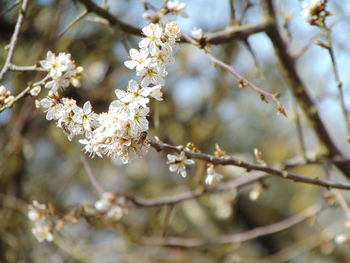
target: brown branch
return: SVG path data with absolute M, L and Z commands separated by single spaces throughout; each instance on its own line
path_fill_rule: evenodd
M 255 182 L 267 177 L 264 173 L 252 173 L 246 176 L 242 176 L 236 179 L 222 183 L 216 186 L 205 188 L 197 189 L 192 191 L 184 192 L 171 196 L 156 198 L 146 198 L 128 195 L 127 194 L 127 199 L 137 206 L 144 207 L 162 206 L 167 205 L 173 205 L 185 201 L 193 199 L 198 198 L 206 194 L 221 192 L 229 189 L 234 188 L 238 190 Z
M 101 186 L 97 180 L 86 158 L 82 153 L 80 158 L 83 165 L 91 183 L 99 195 L 102 196 L 103 192 L 104 192 Z
M 37 66 L 38 65 L 26 66 L 21 66 L 15 65 L 10 63 L 9 70 L 15 72 L 33 71 L 38 71 L 43 72 L 41 71 L 46 71 L 46 70 L 42 68 Z
M 267 26 L 264 22 L 259 24 L 248 25 L 236 26 L 231 26 L 225 29 L 215 32 L 205 33 L 206 38 L 205 41 L 206 44 L 215 44 L 213 45 L 224 43 L 240 38 L 246 38 L 251 35 L 257 33 L 265 31 Z M 141 29 L 132 25 L 123 22 L 114 16 L 106 10 L 96 4 L 90 0 L 77 0 L 82 4 L 83 4 L 88 11 L 94 13 L 99 16 L 107 20 L 111 24 L 109 25 L 120 27 L 118 28 L 126 33 L 138 36 L 142 36 Z M 188 42 L 182 35 L 180 42 Z
M 307 161 L 306 146 L 303 134 L 303 131 L 301 122 L 301 118 L 298 106 L 296 102 L 293 97 L 293 107 L 295 116 L 294 119 L 296 125 L 297 135 L 297 136 L 301 150 L 302 156 L 305 161 Z
M 292 172 L 284 170 L 280 170 L 266 165 L 262 165 L 256 164 L 251 163 L 237 159 L 231 156 L 220 157 L 216 157 L 212 155 L 207 154 L 198 152 L 193 152 L 171 145 L 153 141 L 149 141 L 150 145 L 158 151 L 166 151 L 179 152 L 183 151 L 188 158 L 197 159 L 205 161 L 214 165 L 231 165 L 247 169 L 249 171 L 259 171 L 264 172 L 271 175 L 275 175 L 296 182 L 304 183 L 309 184 L 316 185 L 328 188 L 335 188 L 339 189 L 350 190 L 350 184 L 337 182 L 328 180 L 324 180 L 317 178 L 313 178 L 302 176 Z
M 92 1 L 88 0 L 77 0 L 82 4 L 83 4 L 88 11 L 94 13 L 99 16 L 105 19 L 109 22 L 111 26 L 115 26 L 119 27 L 119 29 L 130 34 L 136 35 L 139 36 L 141 35 L 141 29 L 121 21 L 111 14 L 105 9 L 97 5 Z
M 64 29 L 58 34 L 58 38 L 60 38 L 75 25 L 80 21 L 88 14 L 88 10 L 85 10 L 79 15 L 64 28 L 66 29 Z
M 279 113 L 283 114 L 286 118 L 288 116 L 287 115 L 284 108 L 277 98 L 279 94 L 272 94 L 258 87 L 249 81 L 237 72 L 234 68 L 220 60 L 215 57 L 210 53 L 206 52 L 207 55 L 211 61 L 215 64 L 216 64 L 225 69 L 238 79 L 239 81 L 243 81 L 245 85 L 249 86 L 251 88 L 257 93 L 258 93 L 263 101 L 268 102 L 265 97 L 267 97 L 274 101 L 274 102 Z
M 272 0 L 262 0 L 262 4 L 267 27 L 266 32 L 272 43 L 282 69 L 282 72 L 290 86 L 291 90 L 293 94 L 317 135 L 319 139 L 326 147 L 328 151 L 327 155 L 332 159 L 335 159 L 343 156 L 342 152 L 337 147 L 332 140 L 325 127 L 318 112 L 316 105 L 311 98 L 304 85 L 299 75 L 296 70 L 294 58 L 287 52 L 287 48 L 278 30 L 275 11 L 273 5 Z M 350 164 L 344 163 L 335 163 L 336 167 L 347 177 L 350 178 Z
M 324 28 L 326 36 L 327 42 L 328 43 L 324 46 L 321 47 L 325 47 L 328 52 L 331 59 L 333 71 L 335 77 L 336 83 L 336 85 L 338 89 L 338 94 L 339 102 L 343 116 L 344 119 L 347 132 L 347 139 L 350 143 L 350 120 L 348 110 L 347 112 L 345 101 L 343 88 L 343 84 L 340 78 L 335 56 L 334 52 L 333 43 L 331 37 L 331 32 L 329 28 Z
M 18 41 L 18 37 L 23 23 L 24 18 L 27 8 L 29 0 L 23 0 L 22 3 L 21 10 L 20 8 L 19 13 L 17 21 L 15 27 L 9 46 L 9 51 L 6 58 L 5 63 L 0 73 L 0 81 L 2 80 L 8 70 L 9 70 L 12 58 L 14 54 L 14 51 Z
M 235 243 L 239 243 L 247 241 L 263 236 L 268 235 L 282 231 L 292 227 L 302 222 L 315 215 L 322 210 L 320 206 L 313 206 L 298 214 L 278 222 L 264 226 L 255 228 L 247 231 L 235 234 L 229 235 L 224 235 L 212 238 L 211 239 L 193 238 L 167 237 L 168 238 L 152 237 L 142 238 L 141 243 L 145 245 L 160 246 L 176 247 L 187 248 L 200 247 L 204 246 L 226 244 Z
M 331 163 L 332 164 L 350 164 L 350 159 L 339 159 L 321 158 L 313 159 L 313 160 L 309 158 L 305 160 L 301 161 L 295 160 L 297 158 L 292 158 L 290 159 L 284 163 L 284 166 L 286 169 L 296 167 L 310 165 L 315 165 Z
M 46 80 L 48 80 L 50 76 L 48 74 L 45 78 L 33 84 L 29 85 L 13 99 L 13 100 L 6 104 L 1 107 L 0 108 L 0 113 L 5 110 L 10 108 L 18 101 L 24 97 L 29 94 L 30 90 L 35 86 L 39 86 L 46 82 Z

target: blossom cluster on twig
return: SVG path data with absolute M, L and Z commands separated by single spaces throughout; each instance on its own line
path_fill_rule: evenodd
M 50 89 L 48 97 L 41 100 L 40 104 L 45 108 L 47 120 L 57 120 L 57 126 L 63 129 L 69 140 L 78 135 L 86 136 L 78 142 L 85 145 L 84 150 L 92 156 L 119 158 L 126 164 L 129 159 L 130 155 L 140 155 L 148 148 L 143 139 L 148 130 L 148 122 L 147 117 L 150 110 L 147 105 L 150 97 L 162 101 L 162 94 L 161 89 L 164 84 L 164 79 L 167 74 L 166 65 L 172 61 L 172 52 L 175 44 L 180 35 L 180 30 L 174 21 L 166 24 L 150 24 L 144 27 L 142 31 L 145 37 L 139 42 L 139 49 L 131 49 L 129 59 L 124 63 L 127 68 L 136 70 L 136 75 L 140 77 L 140 81 L 130 80 L 126 90 L 115 89 L 117 99 L 111 102 L 107 112 L 96 114 L 92 109 L 91 103 L 88 101 L 80 108 L 74 99 L 60 97 L 59 91 L 78 81 L 79 74 L 83 71 L 81 67 L 77 67 L 69 54 L 63 53 L 56 55 L 49 51 L 46 59 L 40 62 L 41 66 L 49 72 L 50 80 L 44 86 Z
M 34 225 L 32 229 L 32 232 L 39 242 L 45 241 L 45 240 L 50 242 L 53 241 L 53 236 L 52 232 L 53 228 L 53 224 L 49 218 L 49 212 L 48 208 L 46 204 L 42 204 L 35 200 L 34 199 L 33 203 L 29 206 L 29 210 L 27 215 L 29 219 L 33 222 Z

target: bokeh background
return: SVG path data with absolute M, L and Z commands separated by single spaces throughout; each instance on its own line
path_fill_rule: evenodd
M 78 204 L 95 202 L 99 197 L 90 183 L 80 159 L 81 147 L 76 138 L 71 143 L 55 124 L 47 121 L 41 109 L 35 109 L 33 98 L 25 98 L 12 109 L 0 113 L 0 262 L 202 262 L 350 262 L 350 255 L 347 245 L 336 245 L 332 240 L 335 234 L 346 233 L 344 212 L 338 208 L 328 209 L 318 215 L 315 225 L 304 223 L 282 232 L 240 244 L 224 245 L 194 249 L 180 249 L 138 245 L 130 241 L 130 237 L 161 236 L 164 226 L 164 218 L 170 216 L 167 232 L 169 236 L 212 238 L 221 234 L 234 233 L 275 222 L 298 212 L 315 203 L 323 203 L 322 196 L 325 190 L 272 177 L 266 182 L 269 186 L 255 202 L 249 195 L 257 186 L 253 185 L 238 193 L 228 191 L 179 204 L 174 207 L 148 208 L 134 208 L 116 225 L 108 226 L 81 221 L 73 225 L 68 224 L 52 243 L 38 243 L 30 232 L 30 222 L 26 219 L 27 205 L 33 200 L 51 203 L 60 211 Z M 281 101 L 286 108 L 288 119 L 277 114 L 273 103 L 266 104 L 250 89 L 239 89 L 236 81 L 229 73 L 212 65 L 203 51 L 187 44 L 177 46 L 175 61 L 168 69 L 163 102 L 151 102 L 150 137 L 157 136 L 162 140 L 177 145 L 193 142 L 202 152 L 213 153 L 217 142 L 224 150 L 237 157 L 252 161 L 254 148 L 261 150 L 265 161 L 271 165 L 283 163 L 292 158 L 301 159 L 301 149 L 297 134 L 293 98 L 279 70 L 271 43 L 263 32 L 249 37 L 248 44 L 255 56 L 249 50 L 247 44 L 239 40 L 212 47 L 213 53 L 258 86 L 272 93 L 281 93 Z M 67 89 L 65 96 L 76 98 L 80 106 L 89 99 L 96 112 L 104 112 L 114 97 L 114 90 L 125 86 L 134 73 L 123 66 L 130 48 L 136 47 L 139 39 L 107 26 L 94 22 L 95 15 L 90 14 L 58 39 L 59 33 L 85 9 L 77 1 L 61 0 L 31 0 L 13 62 L 18 65 L 32 65 L 45 57 L 48 50 L 71 53 L 78 64 L 84 67 L 83 87 Z M 310 43 L 315 36 L 322 40 L 322 33 L 318 28 L 310 26 L 301 15 L 300 1 L 292 0 L 275 1 L 280 16 L 281 30 L 288 42 L 292 55 L 304 50 L 297 61 L 297 69 L 318 107 L 323 120 L 339 148 L 349 154 L 350 148 L 346 140 L 345 127 L 337 100 L 337 92 L 330 59 L 325 50 Z M 193 189 L 204 182 L 205 164 L 198 161 L 185 179 L 169 172 L 166 163 L 166 154 L 151 149 L 145 157 L 123 166 L 118 160 L 96 158 L 88 161 L 104 190 L 147 197 L 167 196 Z M 186 0 L 189 18 L 175 17 L 183 31 L 190 33 L 193 27 L 201 27 L 205 32 L 223 29 L 229 24 L 229 0 Z M 328 8 L 335 14 L 327 20 L 332 29 L 335 52 L 348 105 L 350 78 L 349 72 L 350 50 L 347 32 L 350 32 L 350 1 L 331 0 Z M 142 17 L 144 10 L 139 0 L 109 0 L 110 12 L 123 21 L 142 27 L 148 23 Z M 0 17 L 0 61 L 2 65 L 6 57 L 5 47 L 9 42 L 17 16 L 16 8 Z M 39 80 L 44 76 L 35 72 L 9 73 L 2 84 L 16 94 L 24 88 L 27 82 Z M 323 153 L 314 134 L 301 114 L 302 128 L 309 158 Z M 325 177 L 326 171 L 339 180 L 345 179 L 328 165 L 308 165 L 293 170 L 303 175 Z M 262 21 L 259 0 L 250 0 L 250 6 L 240 22 L 253 24 Z M 216 167 L 226 181 L 247 174 L 243 169 L 228 167 Z M 2 0 L 0 4 L 0 13 L 15 2 Z M 235 1 L 237 15 L 247 1 Z M 289 18 L 287 30 L 283 28 L 283 17 Z M 163 1 L 149 0 L 156 6 L 160 6 Z

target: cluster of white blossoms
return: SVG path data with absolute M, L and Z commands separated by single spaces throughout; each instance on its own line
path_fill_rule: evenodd
M 173 1 L 168 1 L 167 6 L 166 4 L 167 11 L 176 15 L 180 15 L 184 17 L 188 17 L 187 13 L 185 12 L 186 4 L 186 3 L 178 1 L 180 0 L 175 0 Z
M 126 206 L 123 204 L 125 200 L 123 199 L 121 200 L 116 198 L 114 194 L 110 192 L 104 192 L 101 197 L 96 203 L 95 201 L 95 209 L 103 214 L 105 218 L 111 220 L 116 221 L 121 219 L 123 215 L 128 212 L 127 211 Z
M 46 60 L 40 61 L 40 64 L 43 69 L 47 71 L 50 77 L 50 80 L 46 82 L 45 87 L 46 88 L 50 89 L 52 93 L 57 93 L 61 89 L 67 88 L 70 84 L 76 85 L 77 81 L 77 75 L 83 71 L 82 67 L 77 67 L 72 59 L 70 54 L 64 53 L 59 53 L 57 57 L 55 54 L 48 50 Z
M 32 228 L 32 232 L 39 242 L 45 241 L 46 240 L 50 242 L 53 241 L 52 226 L 52 224 L 48 217 L 48 210 L 46 205 L 44 204 L 40 204 L 38 201 L 34 200 L 32 204 L 32 205 L 29 206 L 29 210 L 27 215 L 30 220 L 34 223 L 34 227 Z
M 69 86 L 78 74 L 82 71 L 82 67 L 76 67 L 69 54 L 61 53 L 57 56 L 49 50 L 46 60 L 41 61 L 41 66 L 48 71 L 51 79 L 44 87 L 50 88 L 49 96 L 41 100 L 40 104 L 46 109 L 46 119 L 57 121 L 57 126 L 63 129 L 69 140 L 78 135 L 86 136 L 78 142 L 85 145 L 84 150 L 93 157 L 96 155 L 100 157 L 106 156 L 114 158 L 119 157 L 124 163 L 128 162 L 130 155 L 143 153 L 147 148 L 144 139 L 148 129 L 148 122 L 147 117 L 150 110 L 147 105 L 150 97 L 162 101 L 162 94 L 161 89 L 164 84 L 164 78 L 167 74 L 166 67 L 168 63 L 172 61 L 172 52 L 175 44 L 180 35 L 180 30 L 174 21 L 164 25 L 152 23 L 142 29 L 144 37 L 139 44 L 139 49 L 130 49 L 130 59 L 123 64 L 130 69 L 135 69 L 140 81 L 130 80 L 126 91 L 118 89 L 115 92 L 117 99 L 112 101 L 107 112 L 99 114 L 94 113 L 88 100 L 81 109 L 74 99 L 60 98 L 58 90 Z
M 176 173 L 181 175 L 184 179 L 187 175 L 186 169 L 186 165 L 192 165 L 196 162 L 194 160 L 190 159 L 188 159 L 183 151 L 179 154 L 181 155 L 176 155 L 168 154 L 167 157 L 168 161 L 167 163 L 169 166 L 169 170 L 172 172 L 176 172 Z
M 5 86 L 1 85 L 0 88 L 0 105 L 5 104 L 6 104 L 10 103 L 14 101 L 14 96 L 12 96 L 11 92 L 8 90 L 7 90 Z

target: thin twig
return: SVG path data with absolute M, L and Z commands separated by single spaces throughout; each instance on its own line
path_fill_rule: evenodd
M 213 44 L 215 45 L 223 43 L 229 42 L 235 39 L 246 38 L 251 35 L 257 33 L 265 31 L 268 25 L 267 23 L 263 22 L 264 23 L 250 25 L 250 24 L 239 26 L 231 26 L 216 32 L 209 33 L 205 33 L 206 38 L 205 41 L 206 44 Z M 105 9 L 97 5 L 91 0 L 77 0 L 82 4 L 83 4 L 88 11 L 94 13 L 99 16 L 109 21 L 110 25 L 116 26 L 121 30 L 127 33 L 138 36 L 142 36 L 142 32 L 140 28 L 134 26 L 121 21 L 114 16 Z M 189 42 L 182 35 L 180 42 Z
M 349 206 L 346 201 L 340 190 L 336 189 L 332 189 L 332 190 L 334 193 L 339 204 L 343 210 L 345 214 L 347 219 L 349 220 L 350 218 L 350 210 Z
M 334 193 L 335 197 L 339 204 L 341 208 L 344 212 L 346 216 L 347 219 L 350 220 L 350 210 L 349 206 L 342 193 L 339 189 L 331 189 L 332 191 L 330 192 Z M 331 171 L 332 167 L 330 165 L 326 165 L 326 171 L 327 177 L 328 179 L 332 179 L 332 176 Z
M 326 46 L 324 46 L 328 52 L 331 59 L 334 76 L 336 81 L 336 85 L 338 89 L 338 93 L 340 108 L 341 106 L 342 114 L 344 119 L 347 132 L 347 139 L 350 143 L 350 121 L 349 114 L 346 108 L 344 93 L 343 88 L 343 84 L 340 78 L 338 69 L 335 57 L 333 45 L 332 40 L 330 35 L 331 33 L 330 29 L 326 28 L 325 27 L 325 31 L 327 42 Z
M 13 57 L 15 48 L 18 41 L 18 37 L 23 23 L 24 18 L 27 8 L 29 0 L 23 0 L 22 3 L 21 10 L 20 8 L 19 13 L 14 32 L 11 38 L 9 51 L 4 65 L 0 73 L 0 81 L 1 81 L 6 73 L 9 69 L 12 58 Z
M 65 29 L 58 34 L 58 38 L 60 38 L 69 30 L 81 20 L 88 14 L 88 10 L 86 8 L 82 13 L 67 25 Z
M 315 104 L 303 83 L 301 78 L 296 69 L 294 59 L 288 52 L 288 48 L 284 42 L 280 34 L 275 10 L 274 9 L 274 1 L 270 0 L 261 0 L 265 21 L 268 25 L 266 28 L 266 32 L 272 43 L 283 73 L 285 78 L 288 83 L 293 94 L 308 120 L 318 137 L 320 142 L 327 148 L 327 157 L 334 159 L 339 158 L 343 159 L 344 155 L 335 144 L 322 121 L 316 104 Z M 335 163 L 336 167 L 348 178 L 350 178 L 350 164 L 346 163 Z
M 228 24 L 233 25 L 237 24 L 236 17 L 235 2 L 234 4 L 235 0 L 227 0 L 229 1 L 230 13 L 230 23 Z
M 295 117 L 295 122 L 297 131 L 297 135 L 301 150 L 304 161 L 307 161 L 306 148 L 306 147 L 303 134 L 302 126 L 301 122 L 300 113 L 298 106 L 294 98 L 293 100 L 293 105 Z
M 310 160 L 310 158 L 307 160 L 299 161 L 294 158 L 289 158 L 291 159 L 287 161 L 283 164 L 286 169 L 295 167 L 311 165 L 316 165 L 328 163 L 337 164 L 343 164 L 350 163 L 350 159 L 339 159 L 323 158 L 319 158 L 312 160 Z
M 251 240 L 259 237 L 276 233 L 290 228 L 314 216 L 321 211 L 321 206 L 313 206 L 296 215 L 290 217 L 279 222 L 260 227 L 255 228 L 247 231 L 235 234 L 229 235 L 224 235 L 216 237 L 210 239 L 194 238 L 166 237 L 167 238 L 156 237 L 146 237 L 141 239 L 141 243 L 146 245 L 159 246 L 163 246 L 185 248 L 189 248 L 207 246 L 226 244 L 235 243 L 239 243 Z
M 276 105 L 277 111 L 287 117 L 287 114 L 284 108 L 277 98 L 279 94 L 272 94 L 264 90 L 263 90 L 252 83 L 245 78 L 236 71 L 235 72 L 234 68 L 220 60 L 215 57 L 210 53 L 206 52 L 207 55 L 211 61 L 215 64 L 216 64 L 225 69 L 233 75 L 239 80 L 243 80 L 244 83 L 258 93 L 263 101 L 267 102 L 266 97 L 267 97 L 274 101 Z
M 91 183 L 100 196 L 104 193 L 103 189 L 97 180 L 86 158 L 82 153 L 81 156 L 81 161 L 84 167 L 86 172 L 87 172 L 89 179 Z
M 25 96 L 28 95 L 30 90 L 35 86 L 39 86 L 43 84 L 48 80 L 50 76 L 48 74 L 45 78 L 37 82 L 27 86 L 23 91 L 16 96 L 13 100 L 6 104 L 1 107 L 0 108 L 0 113 L 5 110 L 10 108 L 18 101 Z
M 150 145 L 154 148 L 159 151 L 165 150 L 166 151 L 180 152 L 183 151 L 188 158 L 197 159 L 205 161 L 213 164 L 214 165 L 231 165 L 244 168 L 250 171 L 254 170 L 264 172 L 271 175 L 275 175 L 285 179 L 291 180 L 297 182 L 315 185 L 321 186 L 327 188 L 335 188 L 339 189 L 350 190 L 350 184 L 337 182 L 328 180 L 324 180 L 317 178 L 319 177 L 314 178 L 302 176 L 290 171 L 282 170 L 277 169 L 266 165 L 255 164 L 240 160 L 235 158 L 231 156 L 219 157 L 203 153 L 197 152 L 193 152 L 171 145 L 153 141 L 149 141 Z
M 15 65 L 11 63 L 10 62 L 9 70 L 12 71 L 16 72 L 33 71 L 38 71 L 43 72 L 41 71 L 46 71 L 46 70 L 42 68 L 37 66 L 38 65 L 26 66 L 21 66 Z
M 168 205 L 172 205 L 189 200 L 195 199 L 207 194 L 218 193 L 233 188 L 237 190 L 249 185 L 266 177 L 265 173 L 255 172 L 245 176 L 242 176 L 237 179 L 231 180 L 220 184 L 215 186 L 204 188 L 198 188 L 192 191 L 184 192 L 174 195 L 165 197 L 155 198 L 147 198 L 139 197 L 131 195 L 127 195 L 126 198 L 134 204 L 141 207 L 152 207 Z

